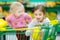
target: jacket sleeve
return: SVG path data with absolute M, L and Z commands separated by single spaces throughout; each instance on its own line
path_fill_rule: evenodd
M 11 16 L 7 16 L 9 17 L 6 17 L 6 21 L 7 21 L 9 26 L 13 28 L 15 28 L 17 26 L 13 24 L 15 23 L 11 22 Z
M 28 28 L 33 28 L 35 23 L 33 19 L 31 22 L 31 23 L 28 24 Z M 32 30 L 27 30 L 25 33 L 26 36 L 30 36 L 32 34 Z
M 25 15 L 25 19 L 29 24 L 32 20 L 32 17 L 26 13 Z

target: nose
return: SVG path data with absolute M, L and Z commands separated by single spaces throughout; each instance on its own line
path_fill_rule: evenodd
M 38 18 L 42 17 L 38 15 L 37 18 Z

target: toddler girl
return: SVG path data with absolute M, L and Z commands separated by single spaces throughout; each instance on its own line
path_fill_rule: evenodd
M 33 28 L 37 25 L 42 25 L 47 23 L 45 22 L 49 22 L 49 19 L 46 17 L 45 12 L 44 6 L 40 5 L 39 5 L 35 7 L 34 13 L 34 17 L 35 17 L 31 22 L 30 24 L 29 22 L 28 28 Z M 34 40 L 32 37 L 32 32 L 35 32 L 32 30 L 27 30 L 25 34 L 27 35 L 25 36 L 30 36 L 30 40 Z M 43 29 L 41 30 L 42 34 L 39 36 L 41 37 L 44 31 Z M 39 39 L 37 38 L 37 40 L 41 40 Z M 35 36 L 36 36 L 36 35 L 35 34 Z
M 6 19 L 9 24 L 12 28 L 26 28 L 27 26 L 26 20 L 29 22 L 27 23 L 31 22 L 32 19 L 31 16 L 26 13 L 24 8 L 23 4 L 22 4 L 18 2 L 15 2 L 11 5 L 10 10 L 10 14 Z M 16 35 L 18 39 L 18 40 L 22 40 L 22 39 L 19 38 L 22 36 L 24 37 L 23 40 L 25 40 L 27 39 L 25 39 L 25 35 L 24 34 L 22 35 L 20 34 L 16 34 Z M 16 32 L 18 33 L 18 31 Z M 21 31 L 22 31 L 22 30 L 21 29 Z

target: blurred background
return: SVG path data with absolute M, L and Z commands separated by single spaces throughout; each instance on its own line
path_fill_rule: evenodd
M 33 14 L 32 10 L 33 12 L 33 9 L 35 6 L 40 4 L 45 6 L 46 12 L 47 17 L 51 20 L 59 19 L 60 21 L 60 0 L 0 0 L 0 18 L 6 19 L 4 18 L 7 17 L 9 14 L 10 5 L 14 2 L 17 2 L 15 1 L 20 2 L 24 5 L 26 12 L 29 12 L 27 13 L 33 17 L 31 18 L 34 18 Z M 59 31 L 60 27 L 58 30 L 60 33 L 60 29 Z
M 10 5 L 14 2 L 17 2 L 15 1 L 20 2 L 24 5 L 24 6 L 27 13 L 33 17 L 31 18 L 34 18 L 33 14 L 32 10 L 33 12 L 33 9 L 35 6 L 40 4 L 45 6 L 46 12 L 47 17 L 51 20 L 55 20 L 56 19 L 60 20 L 60 0 L 0 0 L 0 18 L 1 18 L 5 19 L 9 14 Z M 59 26 L 58 33 L 60 33 L 60 28 Z

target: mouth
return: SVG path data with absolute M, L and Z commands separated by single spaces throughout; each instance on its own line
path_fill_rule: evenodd
M 37 18 L 37 20 L 40 20 L 40 18 Z
M 38 22 L 42 22 L 42 19 L 38 18 L 37 17 Z

